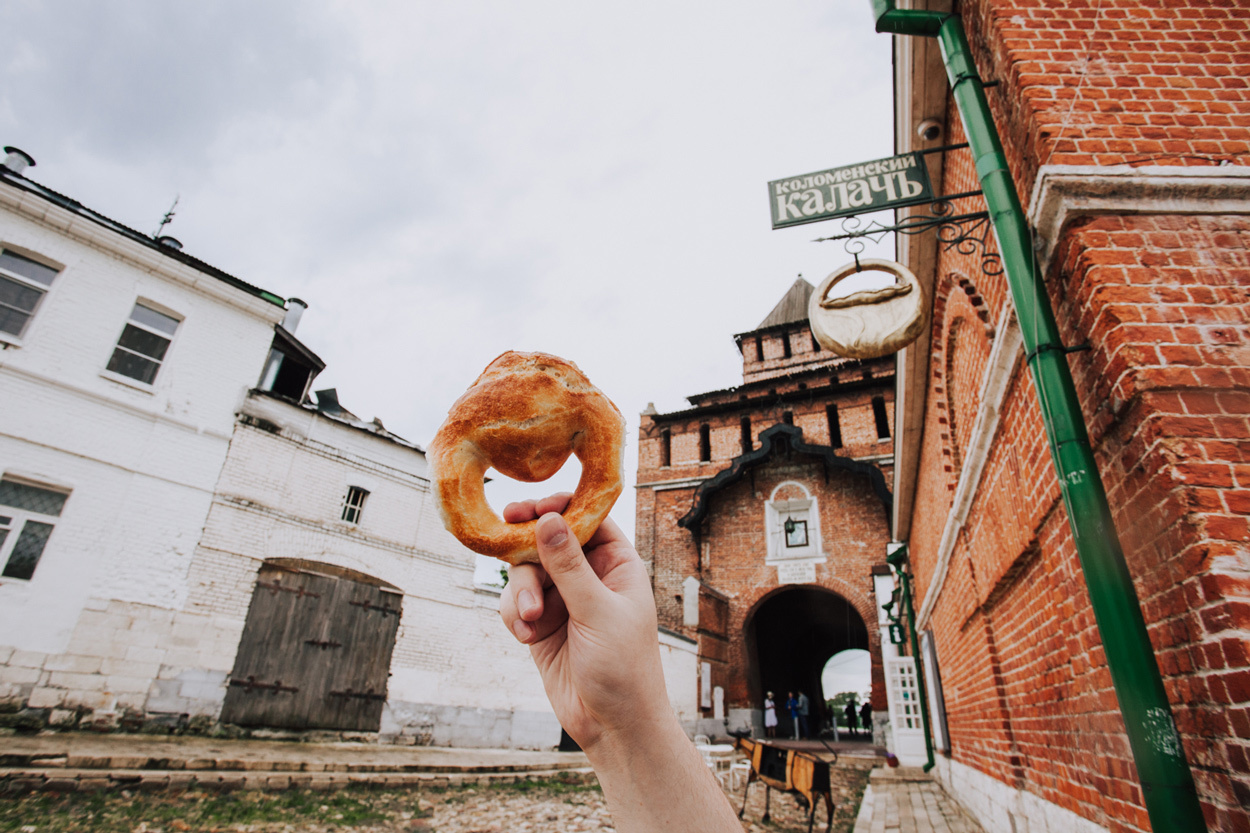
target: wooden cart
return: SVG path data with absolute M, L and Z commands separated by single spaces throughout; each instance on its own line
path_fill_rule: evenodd
M 781 747 L 748 738 L 740 738 L 737 742 L 738 747 L 746 752 L 750 759 L 751 767 L 744 790 L 743 804 L 738 816 L 743 818 L 750 786 L 753 781 L 760 780 L 766 787 L 765 810 L 761 820 L 770 821 L 769 807 L 771 788 L 801 796 L 808 808 L 808 833 L 811 833 L 816 807 L 816 797 L 823 797 L 827 815 L 826 833 L 832 830 L 832 817 L 835 806 L 831 798 L 830 763 L 805 752 Z

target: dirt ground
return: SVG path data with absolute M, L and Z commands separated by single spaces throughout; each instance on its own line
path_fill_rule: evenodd
M 0 833 L 512 833 L 516 831 L 550 831 L 576 833 L 614 830 L 598 785 L 552 780 L 494 786 L 412 790 L 351 788 L 330 792 L 301 790 L 218 793 L 195 790 L 184 792 L 39 793 L 0 798 Z M 751 786 L 743 824 L 744 832 L 771 833 L 806 830 L 807 814 L 792 797 L 773 792 L 770 803 L 771 823 L 762 823 L 765 789 L 758 783 Z M 850 832 L 868 776 L 868 767 L 853 764 L 835 767 L 832 772 L 835 813 L 834 831 Z M 824 804 L 818 807 L 814 830 L 824 830 Z M 742 808 L 742 790 L 728 796 L 735 810 Z

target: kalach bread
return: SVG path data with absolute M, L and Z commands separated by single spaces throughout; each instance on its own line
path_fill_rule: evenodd
M 490 468 L 517 480 L 537 483 L 557 473 L 572 453 L 582 462 L 582 472 L 575 493 L 562 514 L 578 541 L 584 545 L 603 521 L 623 490 L 624 419 L 619 410 L 573 363 L 550 354 L 507 352 L 492 361 L 469 389 L 454 404 L 428 449 L 437 506 L 446 528 L 469 549 L 514 564 L 538 561 L 534 521 L 515 524 L 505 523 L 488 505 L 483 490 L 486 471 Z

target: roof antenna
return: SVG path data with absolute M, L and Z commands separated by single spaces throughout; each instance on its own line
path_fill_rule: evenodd
M 165 226 L 172 222 L 175 215 L 175 209 L 180 199 L 180 195 L 176 194 L 175 199 L 169 210 L 165 214 L 159 225 L 157 230 L 152 234 L 153 238 L 159 238 Z

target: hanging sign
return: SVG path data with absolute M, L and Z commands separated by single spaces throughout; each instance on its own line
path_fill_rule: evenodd
M 914 341 L 923 331 L 928 321 L 928 306 L 923 288 L 914 274 L 898 262 L 874 259 L 855 260 L 827 276 L 814 291 L 809 301 L 808 315 L 812 333 L 821 346 L 841 356 L 857 358 L 876 358 L 896 352 Z M 885 273 L 884 285 L 845 294 L 833 291 L 839 283 L 863 273 Z
M 935 201 L 923 156 L 917 152 L 901 155 L 768 182 L 773 229 L 930 202 Z

